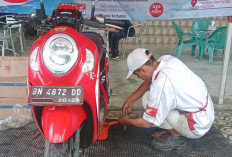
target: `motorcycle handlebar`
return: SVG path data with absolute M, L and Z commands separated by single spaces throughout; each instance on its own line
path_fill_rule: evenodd
M 27 20 L 31 19 L 31 15 L 29 14 L 16 14 L 18 15 L 14 15 L 14 19 L 19 20 Z
M 115 25 L 121 27 L 125 26 L 124 25 L 124 22 L 120 20 L 119 20 L 105 19 L 105 23 Z
M 91 27 L 98 28 L 104 28 L 107 27 L 103 24 L 100 24 L 93 21 L 84 21 L 84 24 Z

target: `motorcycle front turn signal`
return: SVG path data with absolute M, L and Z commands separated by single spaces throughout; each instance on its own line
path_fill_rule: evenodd
M 86 47 L 85 51 L 86 49 L 86 60 L 83 65 L 82 69 L 82 73 L 86 73 L 92 70 L 93 70 L 95 62 L 94 56 L 92 52 L 88 49 Z
M 37 60 L 37 55 L 39 47 L 36 47 L 32 52 L 30 58 L 30 68 L 34 71 L 39 71 L 39 64 Z

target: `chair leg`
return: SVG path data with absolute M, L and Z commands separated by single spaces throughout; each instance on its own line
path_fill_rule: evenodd
M 191 55 L 194 56 L 195 54 L 196 45 L 194 45 L 193 44 L 192 49 Z
M 205 45 L 202 45 L 201 49 L 201 53 L 200 56 L 201 54 L 200 59 L 201 61 L 203 58 L 205 47 Z
M 124 48 L 123 59 L 125 56 L 125 54 L 127 46 L 127 40 L 129 39 L 125 38 L 125 43 Z
M 120 48 L 122 52 L 123 50 L 124 42 L 125 38 L 122 38 L 122 42 L 121 40 L 122 44 L 121 42 L 121 48 Z
M 203 41 L 203 42 L 199 47 L 199 52 L 198 59 L 201 60 L 203 59 L 203 57 L 205 49 L 205 41 Z
M 21 52 L 24 53 L 24 49 L 22 36 L 19 36 L 20 43 L 21 47 Z
M 5 42 L 5 48 L 8 49 L 9 49 L 9 45 L 7 39 Z
M 143 49 L 144 48 L 143 41 L 142 37 L 140 40 L 140 45 Z
M 179 45 L 178 43 L 175 49 L 174 55 L 175 57 L 177 52 Z
M 182 52 L 183 48 L 182 46 L 181 46 L 178 51 L 177 59 L 178 57 L 179 59 Z
M 217 56 L 218 52 L 218 50 L 215 50 L 214 52 L 214 56 Z
M 26 47 L 25 44 L 25 35 L 23 33 L 23 43 L 24 49 Z
M 0 45 L 0 46 L 2 50 L 1 53 L 2 51 L 2 57 L 3 55 L 3 45 Z
M 5 41 L 1 41 L 3 42 L 2 45 L 0 45 L 2 49 L 2 56 L 4 56 L 4 52 L 5 46 L 4 48 L 5 44 Z
M 25 47 L 25 32 L 23 30 L 22 34 L 23 44 L 24 49 Z M 24 53 L 24 52 L 23 51 L 23 53 Z
M 12 50 L 14 54 L 15 57 L 17 53 L 15 51 L 14 42 L 13 41 L 13 37 L 11 35 L 10 39 L 11 37 L 11 42 Z
M 201 60 L 203 59 L 204 50 L 204 46 L 203 45 L 199 45 L 198 59 Z
M 24 51 L 24 38 L 23 40 L 24 36 L 22 32 L 19 32 L 19 37 L 21 48 L 21 52 L 23 55 Z
M 18 56 L 18 55 L 15 50 L 14 43 L 12 35 L 12 30 L 10 28 L 9 32 L 10 30 L 10 38 L 11 42 L 12 50 L 14 54 L 14 56 Z
M 209 50 L 208 48 L 209 54 L 209 65 L 212 65 L 213 63 L 214 49 L 215 48 L 210 48 Z

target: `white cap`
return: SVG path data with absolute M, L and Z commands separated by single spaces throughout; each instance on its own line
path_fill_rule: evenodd
M 138 48 L 134 50 L 128 55 L 127 59 L 127 63 L 129 71 L 127 76 L 126 79 L 127 79 L 131 76 L 133 72 L 139 68 L 148 61 L 152 54 L 149 50 L 142 48 Z

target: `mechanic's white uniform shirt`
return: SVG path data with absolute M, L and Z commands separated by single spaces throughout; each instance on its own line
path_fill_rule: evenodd
M 158 60 L 160 63 L 156 70 L 153 72 L 152 82 L 150 87 L 149 100 L 146 110 L 143 116 L 144 119 L 152 123 L 157 126 L 160 126 L 166 118 L 171 110 L 175 109 L 181 112 L 182 111 L 186 115 L 189 129 L 193 132 L 192 133 L 198 136 L 203 136 L 210 128 L 214 120 L 214 109 L 212 101 L 209 95 L 206 87 L 202 80 L 195 74 L 184 64 L 180 60 L 175 57 L 168 55 L 166 55 L 159 58 Z M 200 111 L 202 107 L 204 111 Z

